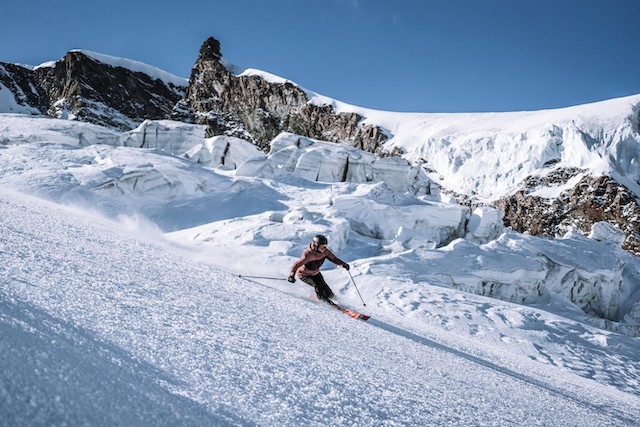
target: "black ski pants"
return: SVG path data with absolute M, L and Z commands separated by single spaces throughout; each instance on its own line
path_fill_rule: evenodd
M 300 277 L 300 280 L 311 286 L 315 288 L 316 296 L 321 300 L 328 300 L 334 297 L 334 294 L 324 279 L 320 272 L 318 275 L 310 276 Z

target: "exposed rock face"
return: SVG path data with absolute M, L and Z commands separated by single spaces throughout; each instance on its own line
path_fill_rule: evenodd
M 354 113 L 344 113 L 336 114 L 331 106 L 319 106 L 309 103 L 305 91 L 290 83 L 270 83 L 257 76 L 235 76 L 223 66 L 219 42 L 213 38 L 209 38 L 201 47 L 199 58 L 193 68 L 185 98 L 185 103 L 192 112 L 197 123 L 207 124 L 209 128 L 208 136 L 225 134 L 250 140 L 265 151 L 270 141 L 283 131 L 290 132 L 313 138 L 336 142 L 344 142 L 374 153 L 387 138 L 379 127 L 361 124 L 362 117 Z M 189 116 L 183 105 L 179 107 L 184 115 Z
M 1 112 L 12 113 L 10 112 L 21 113 L 43 114 L 48 110 L 49 104 L 49 99 L 47 93 L 40 85 L 33 71 L 27 68 L 13 64 L 0 62 L 0 83 L 11 91 L 16 101 L 15 111 L 10 110 Z
M 566 182 L 570 178 L 584 171 L 574 170 L 561 170 L 542 180 L 538 178 L 530 178 L 525 183 L 525 188 L 499 201 L 496 206 L 503 211 L 505 224 L 520 232 L 528 232 L 532 234 L 552 237 L 564 233 L 572 228 L 578 229 L 585 233 L 590 233 L 594 224 L 604 221 L 617 226 L 625 233 L 625 240 L 621 247 L 640 256 L 640 204 L 637 198 L 631 191 L 608 176 L 591 177 L 586 175 L 572 188 L 561 193 L 558 198 L 548 199 L 529 194 L 541 185 Z
M 184 89 L 167 84 L 144 73 L 132 71 L 128 69 L 105 64 L 78 51 L 70 52 L 52 68 L 40 68 L 35 71 L 42 86 L 48 94 L 51 102 L 48 113 L 53 116 L 58 116 L 61 108 L 66 108 L 76 119 L 123 130 L 132 129 L 147 119 L 163 119 L 169 117 L 174 106 L 182 96 Z
M 184 88 L 165 83 L 142 72 L 135 72 L 125 68 L 105 64 L 78 51 L 73 51 L 68 53 L 52 67 L 43 67 L 32 70 L 11 64 L 0 64 L 0 81 L 12 91 L 17 103 L 27 108 L 32 108 L 34 113 L 47 114 L 54 117 L 68 117 L 121 130 L 128 130 L 137 126 L 146 119 L 163 119 L 169 117 L 176 103 L 182 98 Z

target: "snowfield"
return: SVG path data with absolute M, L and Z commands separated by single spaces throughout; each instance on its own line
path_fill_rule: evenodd
M 435 334 L 420 330 L 421 320 L 375 309 L 380 319 L 365 323 L 311 301 L 289 295 L 192 260 L 166 242 L 150 242 L 148 236 L 76 210 L 4 190 L 0 193 L 2 289 L 0 300 L 0 353 L 4 359 L 0 392 L 2 418 L 7 425 L 95 424 L 100 425 L 469 425 L 537 425 L 614 426 L 635 424 L 640 414 L 640 396 L 622 384 L 603 384 L 598 372 L 589 380 L 553 363 L 554 353 L 543 364 L 502 347 L 494 347 L 434 326 Z M 476 297 L 475 318 L 480 309 L 503 324 L 521 325 L 525 337 L 527 322 L 545 332 L 545 324 L 559 321 L 540 312 L 508 306 Z M 471 304 L 457 293 L 438 291 L 436 300 L 461 308 Z M 582 327 L 581 333 L 595 337 L 594 348 L 607 345 L 607 334 Z M 593 352 L 584 369 L 594 369 L 594 361 L 606 362 L 606 352 Z M 437 301 L 419 301 L 438 310 Z M 600 366 L 603 373 L 612 366 Z M 561 326 L 556 330 L 571 333 Z
M 388 143 L 405 149 L 408 160 L 428 156 L 427 167 L 418 167 L 401 158 L 381 159 L 356 149 L 284 133 L 272 141 L 270 153 L 259 152 L 244 140 L 227 137 L 204 138 L 204 127 L 168 121 L 149 121 L 126 133 L 74 121 L 6 114 L 0 117 L 0 425 L 288 425 L 633 426 L 640 418 L 640 259 L 620 250 L 620 231 L 602 222 L 587 236 L 574 232 L 550 241 L 505 230 L 499 211 L 486 207 L 471 209 L 451 202 L 435 183 L 446 183 L 482 201 L 504 193 L 522 177 L 562 165 L 615 174 L 639 195 L 637 158 L 640 152 L 634 116 L 640 96 L 555 111 L 470 115 L 423 115 L 362 111 L 364 117 L 384 126 L 394 136 Z M 358 321 L 309 298 L 313 290 L 300 282 L 287 283 L 289 268 L 315 234 L 327 235 L 332 252 L 350 264 L 353 278 L 327 261 L 322 270 L 339 303 L 373 316 L 369 322 Z M 339 108 L 356 108 L 322 98 Z

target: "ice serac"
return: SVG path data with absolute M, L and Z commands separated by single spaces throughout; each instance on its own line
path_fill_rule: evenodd
M 454 268 L 442 271 L 434 268 L 426 274 L 445 277 L 447 286 L 467 292 L 521 304 L 546 304 L 557 296 L 589 315 L 588 320 L 600 327 L 618 331 L 635 334 L 632 330 L 633 326 L 608 324 L 603 322 L 624 322 L 628 324 L 638 324 L 637 311 L 633 314 L 633 305 L 625 300 L 631 277 L 624 278 L 625 270 L 625 253 L 619 249 L 594 253 L 594 245 L 590 239 L 577 234 L 571 238 L 549 241 L 524 237 L 512 231 L 507 231 L 496 239 L 481 246 L 467 239 L 454 240 L 444 251 L 427 253 L 423 261 L 438 265 L 441 261 Z M 626 299 L 635 301 L 635 297 Z
M 216 167 L 233 170 L 236 169 L 247 161 L 252 159 L 264 157 L 264 153 L 258 150 L 256 146 L 245 140 L 234 137 L 221 135 L 205 139 L 204 143 L 193 146 L 191 149 L 184 153 L 185 157 L 196 163 L 206 167 Z
M 312 139 L 289 133 L 282 133 L 272 140 L 268 155 L 250 159 L 238 167 L 236 174 L 246 176 L 258 176 L 266 178 L 276 178 L 291 174 L 312 181 L 329 182 L 376 183 L 383 182 L 393 190 L 401 193 L 408 192 L 415 195 L 426 195 L 438 190 L 432 187 L 431 182 L 422 169 L 399 157 L 380 157 L 368 152 L 348 146 Z
M 377 126 L 363 123 L 363 117 L 355 113 L 337 113 L 331 105 L 318 106 L 312 103 L 304 90 L 288 81 L 280 82 L 270 82 L 257 75 L 235 75 L 223 59 L 219 41 L 211 37 L 205 41 L 200 50 L 199 56 L 192 70 L 184 100 L 180 104 L 178 108 L 183 116 L 208 126 L 208 136 L 223 135 L 234 136 L 249 140 L 266 151 L 271 140 L 284 131 L 327 141 L 345 143 L 374 153 L 388 137 L 382 129 Z
M 205 126 L 167 120 L 145 120 L 140 126 L 127 132 L 124 132 L 122 138 L 122 145 L 130 147 L 159 149 L 170 153 L 179 155 L 203 143 L 205 130 Z
M 419 203 L 415 202 L 404 205 L 385 198 L 377 198 L 371 194 L 368 198 L 359 194 L 352 196 L 344 195 L 336 197 L 329 211 L 331 215 L 346 219 L 351 229 L 360 234 L 365 236 L 382 240 L 392 241 L 396 247 L 388 250 L 400 250 L 420 247 L 433 248 L 443 246 L 458 238 L 463 237 L 465 233 L 465 224 L 469 209 L 460 205 L 429 202 Z M 380 191 L 384 192 L 385 185 L 381 184 L 375 187 L 367 189 L 371 193 Z
M 499 237 L 504 230 L 502 214 L 500 211 L 489 207 L 478 207 L 473 212 L 468 221 L 467 228 L 468 232 L 466 238 L 477 241 L 481 243 L 486 243 Z

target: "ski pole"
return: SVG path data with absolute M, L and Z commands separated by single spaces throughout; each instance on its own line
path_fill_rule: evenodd
M 366 304 L 363 299 L 362 296 L 359 291 L 351 274 L 349 270 L 347 270 L 347 271 L 356 290 L 357 291 L 360 298 L 364 306 L 366 306 Z
M 239 274 L 238 277 L 242 278 L 261 279 L 280 280 L 287 280 L 286 278 L 274 277 L 256 276 L 249 275 L 245 275 Z

